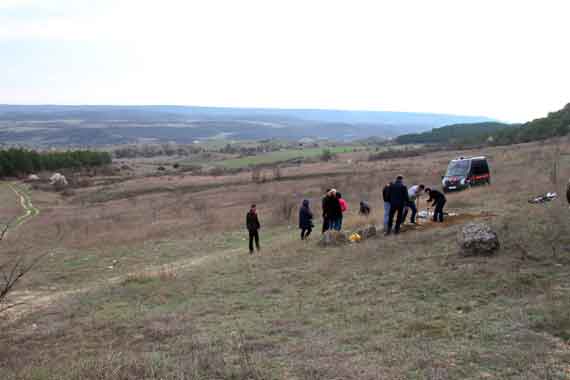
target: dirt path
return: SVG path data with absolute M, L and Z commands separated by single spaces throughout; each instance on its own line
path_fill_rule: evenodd
M 18 217 L 10 223 L 10 228 L 14 228 L 22 225 L 38 215 L 40 211 L 33 204 L 30 196 L 22 189 L 13 183 L 7 184 L 10 188 L 16 195 L 19 198 L 21 207 L 24 211 L 24 214 Z
M 161 272 L 177 272 L 199 266 L 208 262 L 232 256 L 244 249 L 231 249 L 233 250 L 222 251 L 201 257 L 181 260 L 172 263 L 150 266 L 143 269 L 112 277 L 102 280 L 94 282 L 86 286 L 77 289 L 64 291 L 15 291 L 10 294 L 9 303 L 15 306 L 7 310 L 6 314 L 8 321 L 16 321 L 29 313 L 44 309 L 68 297 L 85 293 L 103 288 L 106 286 L 113 286 L 118 285 L 132 277 L 140 275 L 159 276 Z

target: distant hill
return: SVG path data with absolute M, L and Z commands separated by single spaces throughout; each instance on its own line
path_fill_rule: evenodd
M 528 142 L 556 137 L 565 136 L 570 133 L 570 102 L 562 109 L 558 111 L 549 113 L 546 117 L 537 119 L 523 124 L 505 124 L 493 122 L 476 123 L 467 125 L 463 124 L 453 125 L 432 129 L 430 132 L 406 134 L 397 137 L 396 141 L 403 144 L 421 143 L 432 144 L 474 144 L 489 143 L 495 145 L 504 145 Z
M 486 123 L 463 124 L 456 124 L 433 129 L 428 132 L 401 135 L 396 138 L 396 141 L 401 144 L 456 144 L 454 143 L 468 144 L 472 143 L 474 144 L 483 142 L 487 140 L 498 132 L 512 127 L 514 125 L 495 122 L 484 122 Z
M 244 140 L 254 140 L 275 138 L 297 140 L 305 137 L 335 140 L 352 140 L 370 137 L 392 138 L 406 133 L 416 133 L 449 124 L 487 122 L 492 121 L 484 117 L 421 113 L 301 109 L 227 108 L 172 106 L 106 106 L 0 105 L 0 141 L 7 144 L 19 144 L 35 146 L 91 146 L 148 142 L 166 142 L 191 143 L 196 140 L 221 139 Z
M 500 144 L 507 144 L 527 142 L 568 135 L 570 132 L 570 103 L 558 111 L 549 113 L 547 117 L 536 119 L 521 125 L 516 128 L 509 129 L 498 131 L 494 136 L 495 143 Z

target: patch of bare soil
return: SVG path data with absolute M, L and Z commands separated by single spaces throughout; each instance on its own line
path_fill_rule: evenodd
M 482 212 L 480 213 L 469 213 L 446 215 L 443 222 L 435 222 L 430 219 L 417 218 L 417 224 L 406 224 L 402 226 L 401 230 L 402 232 L 414 230 L 417 231 L 424 231 L 439 228 L 445 228 L 465 223 L 479 219 L 491 219 L 497 215 L 487 212 Z

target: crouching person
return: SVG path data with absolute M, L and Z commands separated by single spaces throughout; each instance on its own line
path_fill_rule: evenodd
M 248 230 L 249 234 L 249 250 L 252 255 L 254 251 L 254 240 L 255 244 L 258 253 L 260 249 L 259 238 L 259 234 L 260 224 L 257 213 L 255 204 L 253 204 L 250 209 L 246 216 L 246 226 Z
M 427 188 L 424 192 L 429 195 L 429 199 L 427 200 L 428 206 L 431 201 L 434 208 L 434 212 L 433 221 L 438 222 L 443 222 L 443 209 L 446 203 L 446 198 L 443 193 L 439 192 L 439 191 Z

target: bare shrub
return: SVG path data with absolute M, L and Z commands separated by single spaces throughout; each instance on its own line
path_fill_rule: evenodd
M 252 169 L 251 176 L 252 182 L 256 183 L 260 183 L 261 181 L 261 172 L 262 172 L 261 168 L 257 167 L 255 167 Z
M 295 200 L 288 197 L 283 197 L 280 202 L 279 210 L 280 214 L 284 221 L 291 221 L 296 205 L 296 204 Z
M 0 264 L 0 314 L 5 311 L 19 304 L 7 304 L 7 298 L 9 294 L 20 280 L 35 267 L 35 266 L 46 254 L 37 257 L 27 262 L 25 259 L 24 255 L 20 255 L 13 263 L 6 263 Z M 0 241 L 4 240 L 11 226 L 11 222 L 9 222 L 0 229 Z
M 277 165 L 273 169 L 273 178 L 276 180 L 280 180 L 282 178 L 282 174 L 281 167 Z

